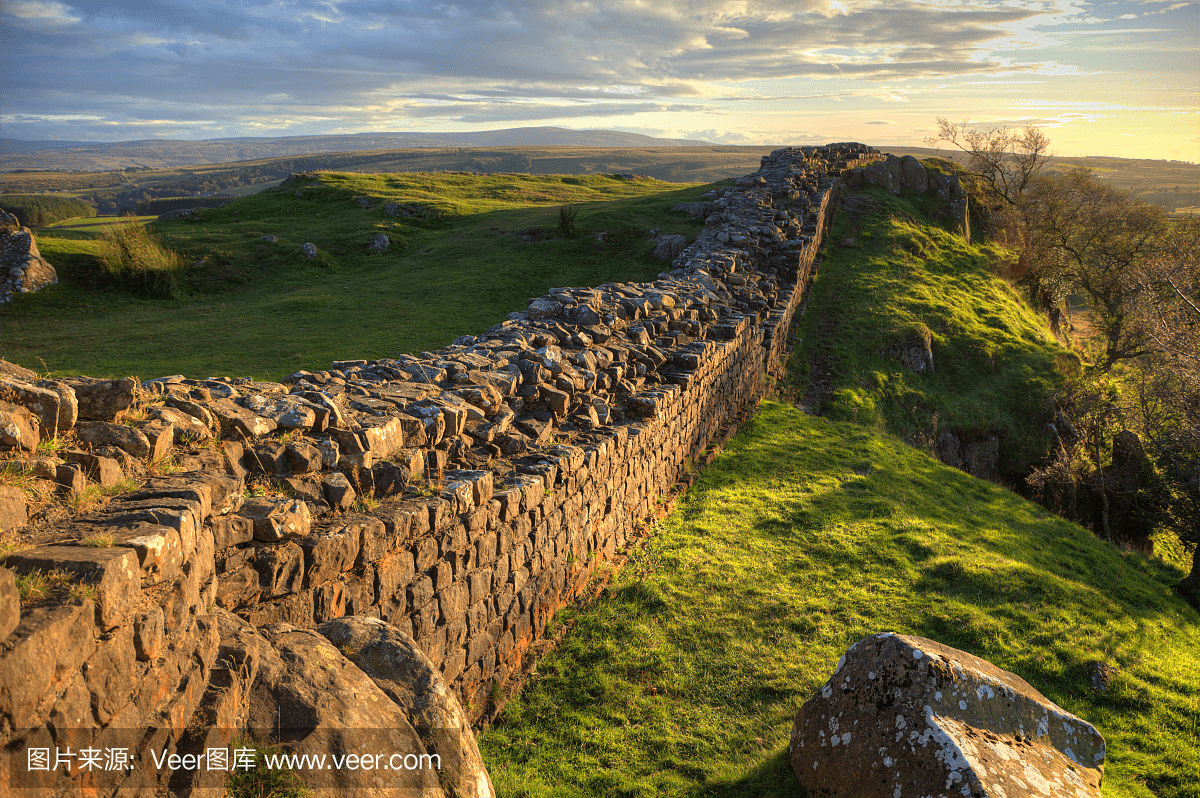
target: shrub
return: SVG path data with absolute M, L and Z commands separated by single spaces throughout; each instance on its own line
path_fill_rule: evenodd
M 143 223 L 132 221 L 111 225 L 100 238 L 98 259 L 103 274 L 117 284 L 138 292 L 160 297 L 174 297 L 182 286 L 184 262 L 178 254 L 160 244 Z
M 559 230 L 562 235 L 567 238 L 574 237 L 576 229 L 576 220 L 579 210 L 578 206 L 571 204 L 565 204 L 559 207 Z

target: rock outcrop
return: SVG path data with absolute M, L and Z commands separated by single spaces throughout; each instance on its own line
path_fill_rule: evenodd
M 879 160 L 862 167 L 850 169 L 845 177 L 848 187 L 857 188 L 867 184 L 880 186 L 897 195 L 904 189 L 920 193 L 935 193 L 944 203 L 943 219 L 951 224 L 952 228 L 966 239 L 970 241 L 969 200 L 957 174 L 950 174 L 930 168 L 911 155 L 899 157 L 889 154 L 885 160 Z
M 987 796 L 1063 796 L 1099 798 L 1106 744 L 1094 726 L 1056 706 L 1022 679 L 975 656 L 920 637 L 882 633 L 860 640 L 843 655 L 832 678 L 797 713 L 790 742 L 791 766 L 808 795 L 871 798 Z
M 57 275 L 52 265 L 41 256 L 30 229 L 21 226 L 15 216 L 0 209 L 0 305 L 10 302 L 14 295 L 35 292 L 58 281 Z

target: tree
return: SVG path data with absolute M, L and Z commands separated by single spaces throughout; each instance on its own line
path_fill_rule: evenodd
M 1200 219 L 1171 220 L 1164 242 L 1155 255 L 1142 261 L 1132 278 L 1143 287 L 1132 313 L 1137 317 L 1151 353 L 1135 361 L 1138 383 L 1138 412 L 1141 435 L 1160 472 L 1164 487 L 1162 520 L 1192 551 L 1192 568 L 1180 587 L 1192 603 L 1200 606 L 1200 482 Z
M 1164 243 L 1167 216 L 1162 208 L 1142 203 L 1126 193 L 1104 185 L 1090 170 L 1076 169 L 1037 178 L 1028 184 L 1021 206 L 1030 281 L 1041 296 L 1049 298 L 1052 304 L 1062 302 L 1068 293 L 1082 292 L 1101 329 L 1106 351 L 1097 366 L 1107 372 L 1118 362 L 1151 353 L 1153 347 L 1147 342 L 1143 316 L 1134 310 L 1142 307 L 1154 284 L 1145 266 Z
M 1016 207 L 1029 184 L 1040 172 L 1049 156 L 1049 139 L 1036 127 L 1028 126 L 1021 132 L 1014 132 L 1005 127 L 982 130 L 967 130 L 965 124 L 955 125 L 944 118 L 938 118 L 939 134 L 926 140 L 931 147 L 946 141 L 968 155 L 968 169 L 985 187 L 990 195 L 1011 207 Z

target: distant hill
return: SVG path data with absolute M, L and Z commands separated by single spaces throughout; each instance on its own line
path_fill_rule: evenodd
M 35 141 L 28 141 L 6 138 L 0 138 L 0 155 L 5 155 L 10 153 L 36 151 L 99 145 L 103 142 L 79 141 L 53 141 L 49 140 Z
M 624 148 L 711 146 L 708 141 L 657 138 L 639 134 L 608 130 L 575 130 L 558 127 L 530 127 L 488 131 L 453 133 L 414 132 L 384 132 L 329 136 L 249 137 L 193 141 L 177 140 L 148 140 L 105 143 L 99 142 L 30 142 L 11 139 L 0 139 L 0 171 L 29 170 L 68 170 L 99 171 L 134 168 L 170 168 L 323 153 L 421 148 L 521 146 L 562 146 Z

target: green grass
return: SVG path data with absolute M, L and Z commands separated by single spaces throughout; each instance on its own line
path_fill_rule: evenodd
M 996 433 L 1001 439 L 1000 471 L 1006 480 L 1020 484 L 1031 466 L 1046 454 L 1048 443 L 1043 426 L 1054 417 L 1050 399 L 1065 365 L 1073 356 L 1057 342 L 1019 294 L 993 272 L 1014 259 L 1011 253 L 991 243 L 971 245 L 926 218 L 936 200 L 910 195 L 896 197 L 873 186 L 863 193 L 882 207 L 854 218 L 841 209 L 815 281 L 808 312 L 800 323 L 792 363 L 801 391 L 807 389 L 811 363 L 823 359 L 834 373 L 832 389 L 821 411 L 834 418 L 883 427 L 912 444 L 929 448 L 941 433 L 951 431 L 965 438 Z M 917 375 L 883 352 L 890 342 L 921 326 L 930 330 L 935 373 Z
M 700 224 L 669 208 L 679 202 L 695 200 L 708 186 L 622 180 L 601 175 L 571 176 L 327 173 L 313 189 L 304 182 L 242 198 L 223 207 L 203 211 L 200 220 L 159 222 L 151 226 L 167 246 L 185 256 L 190 265 L 184 297 L 173 300 L 146 298 L 107 286 L 96 267 L 97 245 L 89 230 L 44 230 L 37 238 L 40 251 L 60 273 L 60 284 L 17 299 L 0 316 L 0 357 L 54 374 L 84 373 L 94 376 L 222 375 L 277 379 L 298 369 L 323 370 L 334 360 L 385 357 L 444 346 L 461 334 L 478 334 L 552 287 L 654 279 L 668 264 L 651 257 L 650 229 L 696 237 Z M 558 235 L 559 207 L 569 203 L 579 208 L 574 237 Z M 388 217 L 382 209 L 390 201 L 422 209 L 411 218 Z M 381 231 L 393 241 L 387 254 L 369 255 L 365 246 Z M 315 243 L 320 254 L 311 262 L 296 255 L 305 242 Z M 370 197 L 376 206 L 368 210 L 353 202 L 354 196 Z M 610 234 L 604 243 L 594 239 L 601 230 Z
M 101 233 L 114 224 L 125 223 L 132 219 L 142 223 L 147 224 L 156 220 L 157 215 L 143 215 L 141 216 L 106 216 L 86 218 L 80 217 L 59 221 L 35 231 L 35 238 L 40 241 L 43 236 L 57 236 L 66 231 L 81 231 L 89 233 Z
M 1200 796 L 1193 778 L 1200 765 L 1200 618 L 1166 586 L 1183 574 L 1156 561 L 1122 553 L 1010 492 L 946 467 L 874 429 L 807 416 L 790 406 L 769 402 L 703 475 L 647 545 L 616 575 L 608 592 L 588 608 L 566 610 L 555 620 L 570 627 L 557 651 L 543 659 L 523 691 L 479 740 L 500 796 L 785 796 L 799 793 L 786 756 L 795 711 L 830 677 L 843 650 L 869 633 L 887 630 L 929 637 L 980 656 L 1023 677 L 1058 704 L 1098 726 L 1110 745 L 1103 791 L 1106 796 Z M 1099 659 L 1121 668 L 1108 694 L 1090 692 L 1088 665 Z

